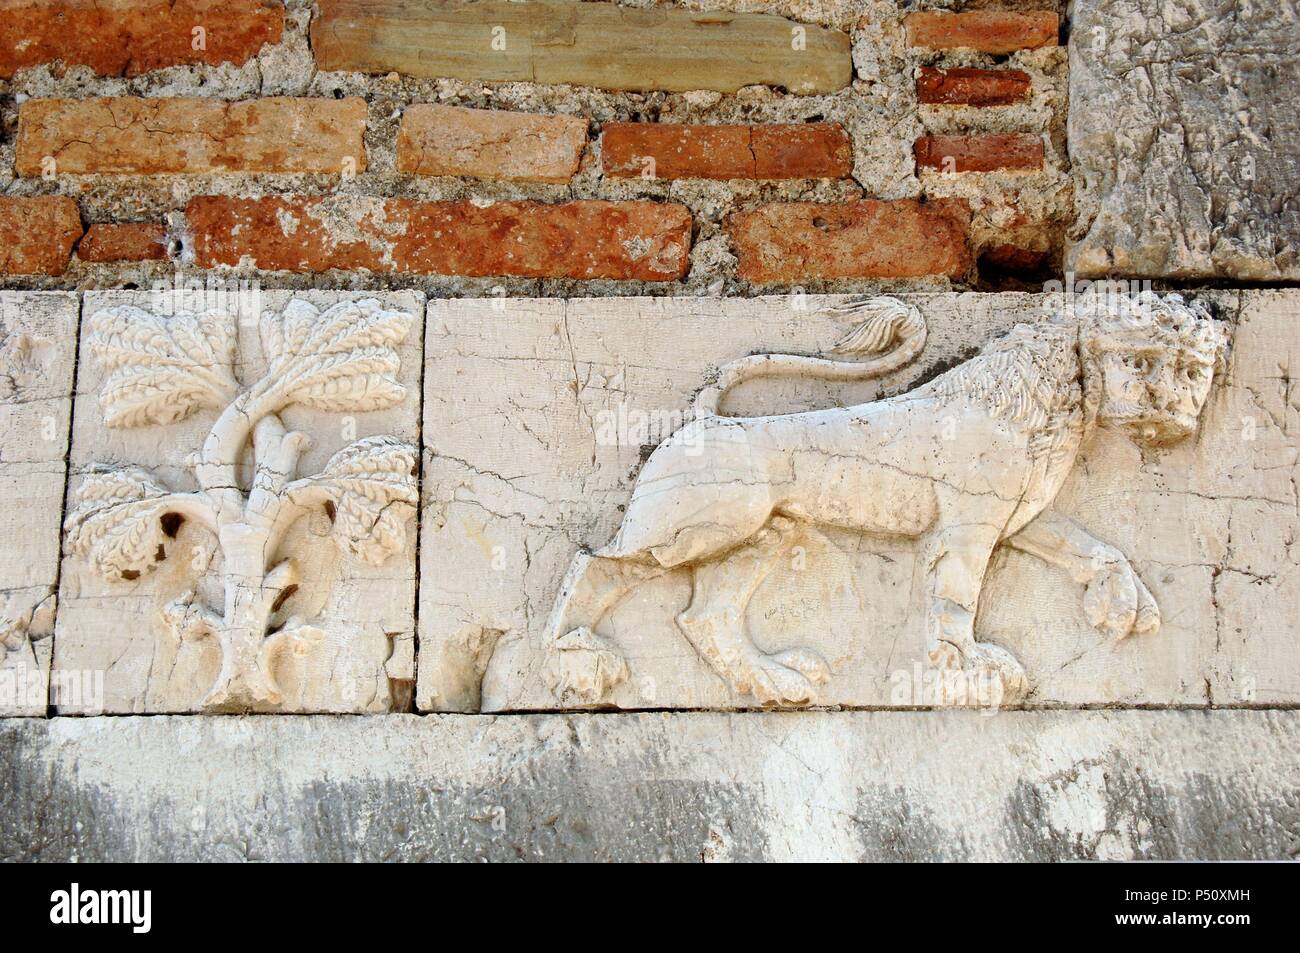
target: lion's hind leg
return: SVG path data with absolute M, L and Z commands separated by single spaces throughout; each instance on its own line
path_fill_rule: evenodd
M 546 643 L 552 688 L 562 701 L 572 697 L 586 704 L 605 702 L 605 695 L 628 677 L 627 665 L 614 645 L 595 633 L 597 626 L 633 587 L 668 571 L 656 563 L 632 558 L 610 557 L 581 552 L 574 559 L 564 579 L 546 628 Z
M 761 704 L 808 704 L 815 699 L 814 685 L 826 682 L 830 673 L 824 661 L 810 649 L 793 649 L 769 655 L 757 650 L 745 631 L 745 612 L 754 593 L 789 548 L 797 528 L 793 520 L 779 516 L 751 542 L 717 560 L 695 566 L 693 574 L 693 591 L 690 604 L 676 618 L 679 628 L 704 659 L 739 694 L 752 693 Z

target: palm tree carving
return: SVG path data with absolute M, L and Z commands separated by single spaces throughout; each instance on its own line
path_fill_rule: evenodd
M 280 652 L 307 653 L 323 636 L 322 628 L 294 614 L 272 631 L 272 618 L 297 588 L 300 573 L 294 559 L 280 553 L 286 532 L 303 515 L 324 511 L 332 522 L 332 537 L 343 552 L 377 566 L 406 547 L 406 525 L 417 503 L 417 448 L 388 436 L 367 437 L 342 448 L 315 476 L 297 477 L 298 461 L 311 442 L 306 433 L 287 430 L 278 413 L 293 404 L 328 412 L 360 412 L 392 407 L 404 398 L 396 349 L 414 321 L 409 313 L 382 309 L 376 300 L 342 302 L 323 311 L 296 298 L 282 312 L 266 311 L 258 328 L 268 367 L 259 379 L 245 387 L 235 374 L 237 335 L 233 318 L 223 312 L 181 313 L 165 318 L 129 305 L 98 311 L 91 319 L 90 350 L 108 375 L 98 398 L 108 427 L 137 427 L 175 423 L 203 409 L 219 413 L 200 449 L 186 460 L 199 486 L 194 492 L 174 492 L 142 467 L 95 468 L 79 485 L 66 527 L 69 551 L 86 558 L 92 570 L 110 580 L 133 580 L 153 570 L 166 555 L 165 542 L 185 519 L 194 521 L 216 535 L 222 557 L 223 607 L 210 609 L 189 591 L 162 608 L 163 621 L 179 639 L 216 639 L 221 649 L 221 670 L 202 703 L 207 710 L 241 710 L 278 705 L 283 699 L 273 669 Z M 251 443 L 254 473 L 246 489 L 238 480 L 239 463 Z

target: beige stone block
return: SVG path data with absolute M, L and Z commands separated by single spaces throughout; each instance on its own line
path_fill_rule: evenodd
M 416 0 L 324 0 L 312 24 L 312 46 L 321 70 L 395 71 L 415 77 L 578 85 L 621 90 L 714 90 L 730 92 L 755 83 L 785 87 L 794 94 L 828 93 L 848 86 L 852 76 L 849 34 L 768 14 L 684 10 L 662 7 L 638 9 L 611 4 L 545 0 L 518 3 L 490 0 L 468 3 Z
M 426 335 L 419 707 L 442 710 L 503 710 L 565 707 L 742 708 L 757 705 L 930 706 L 1266 704 L 1292 698 L 1300 685 L 1294 642 L 1294 562 L 1285 543 L 1297 525 L 1286 355 L 1295 347 L 1294 292 L 1210 292 L 1193 297 L 1218 317 L 1163 299 L 1093 311 L 1057 295 L 902 295 L 896 325 L 874 343 L 903 360 L 875 381 L 860 369 L 882 355 L 833 353 L 833 346 L 871 348 L 871 312 L 837 298 L 788 297 L 698 301 L 635 299 L 430 302 Z M 1075 340 L 1096 352 L 1094 379 L 1078 368 Z M 907 314 L 921 316 L 929 335 L 918 338 Z M 1232 339 L 1225 363 L 1216 367 L 1222 339 Z M 730 384 L 720 417 L 706 419 Z
M 408 695 L 414 600 L 414 522 L 421 297 L 416 293 L 244 292 L 232 287 L 227 295 L 179 296 L 163 292 L 89 292 L 85 296 L 61 592 L 66 611 L 58 622 L 55 670 L 102 672 L 104 712 L 277 711 L 383 712 Z
M 414 104 L 405 109 L 397 141 L 397 163 L 400 172 L 440 176 L 465 176 L 556 183 L 566 183 L 577 170 L 586 141 L 587 123 L 583 117 L 539 115 L 498 110 L 485 110 L 432 104 Z
M 59 563 L 59 527 L 65 480 L 79 302 L 74 294 L 0 292 L 0 501 L 0 622 L 0 716 L 45 715 Z
M 85 99 L 33 99 L 21 104 L 14 170 L 21 176 L 98 173 L 146 175 L 236 172 L 354 174 L 365 170 L 366 158 L 363 140 L 367 111 L 365 101 L 357 96 L 344 99 L 274 97 L 238 102 L 191 98 L 108 97 Z

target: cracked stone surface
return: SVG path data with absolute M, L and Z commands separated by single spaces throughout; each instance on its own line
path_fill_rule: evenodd
M 1294 186 L 1300 174 L 1300 125 L 1290 95 L 1300 82 L 1300 17 L 1294 4 L 1240 4 L 1231 0 L 1078 0 L 1074 3 L 1070 50 L 1069 142 L 1077 200 L 1077 220 L 1065 267 L 1080 274 L 1189 279 L 1216 278 L 1256 281 L 1300 279 L 1300 206 Z
M 1297 712 L 1232 711 L 1012 712 L 987 717 L 975 712 L 708 713 L 483 717 L 393 715 L 380 719 L 283 717 L 244 719 L 188 717 L 0 721 L 0 800 L 7 808 L 0 830 L 0 860 L 91 861 L 613 860 L 617 861 L 1287 859 L 1300 821 Z
M 77 295 L 65 293 L 23 294 L 0 291 L 0 500 L 0 535 L 6 543 L 0 547 L 0 716 L 45 715 L 56 587 L 59 568 L 59 521 L 66 474 L 66 456 L 71 412 L 78 305 Z
M 65 549 L 54 659 L 56 673 L 102 672 L 102 699 L 71 699 L 59 712 L 184 712 L 200 710 L 224 658 L 216 639 L 190 635 L 204 605 L 219 616 L 231 590 L 223 590 L 224 565 L 230 548 L 196 518 L 187 518 L 158 537 L 157 566 L 143 575 L 132 569 L 109 579 L 70 543 Z M 268 631 L 293 631 L 304 622 L 320 630 L 302 654 L 286 652 L 274 657 L 274 672 L 284 699 L 273 711 L 384 712 L 407 706 L 414 672 L 415 532 L 408 525 L 400 551 L 375 565 L 346 551 L 330 539 L 348 514 L 342 504 L 314 508 L 288 526 L 278 551 L 294 561 L 297 579 L 275 603 Z M 237 315 L 236 379 L 247 389 L 268 370 L 257 318 L 265 311 L 281 311 L 296 297 L 322 310 L 342 301 L 377 297 L 383 308 L 412 314 L 410 329 L 393 348 L 400 361 L 394 375 L 405 393 L 387 409 L 351 410 L 346 390 L 338 390 L 337 408 L 292 402 L 278 413 L 286 430 L 304 432 L 310 440 L 297 463 L 297 477 L 320 474 L 337 452 L 381 434 L 418 446 L 421 296 L 408 291 L 377 295 L 269 292 L 242 294 L 233 288 L 224 304 Z M 105 382 L 104 353 L 93 355 L 88 345 L 93 315 L 112 306 L 131 305 L 158 314 L 195 307 L 167 292 L 88 292 L 84 297 L 81 347 L 67 508 L 70 513 L 78 503 L 77 493 L 96 467 L 136 467 L 170 491 L 195 491 L 195 458 L 218 414 L 204 408 L 178 422 L 128 427 L 106 427 L 101 398 Z M 251 455 L 246 445 L 235 478 L 246 494 L 252 474 Z M 200 608 L 169 625 L 167 614 L 174 600 Z M 376 375 L 386 358 L 374 348 L 377 366 L 366 388 L 387 387 Z M 274 466 L 262 479 L 275 478 Z
M 774 298 L 739 300 L 430 301 L 426 328 L 419 707 L 455 711 L 556 708 L 583 704 L 558 699 L 551 684 L 547 621 L 575 553 L 613 540 L 646 456 L 689 419 L 691 399 L 723 363 L 754 353 L 823 354 L 853 323 L 821 309 L 842 299 Z M 1194 436 L 1164 448 L 1143 448 L 1121 433 L 1101 429 L 1083 448 L 1049 511 L 1075 521 L 1102 544 L 1123 553 L 1160 608 L 1163 626 L 1121 640 L 1090 626 L 1080 583 L 1070 573 L 1003 546 L 996 550 L 979 599 L 976 637 L 1018 657 L 1028 681 L 1027 705 L 1292 705 L 1300 694 L 1295 639 L 1298 403 L 1289 372 L 1298 359 L 1296 292 L 1216 292 L 1195 295 L 1224 323 L 1233 338 L 1225 370 L 1216 375 Z M 913 541 L 822 527 L 807 533 L 757 589 L 745 618 L 750 637 L 764 653 L 805 645 L 828 663 L 831 679 L 816 692 L 820 705 L 899 706 L 929 705 L 918 549 Z M 575 679 L 593 690 L 600 704 L 626 708 L 737 708 L 756 704 L 717 676 L 673 623 L 690 596 L 689 575 L 674 571 L 635 586 L 593 633 L 563 646 Z M 761 379 L 743 385 L 729 398 L 730 414 L 779 414 L 860 403 L 906 392 L 971 357 L 982 345 L 1022 322 L 1043 322 L 1063 305 L 1057 295 L 902 295 L 925 315 L 930 335 L 919 360 L 875 383 L 831 384 L 805 379 Z M 863 477 L 857 498 L 871 498 L 871 480 Z

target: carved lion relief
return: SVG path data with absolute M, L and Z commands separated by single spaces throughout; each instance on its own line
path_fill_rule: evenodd
M 97 398 L 107 428 L 144 428 L 178 423 L 204 410 L 213 413 L 211 428 L 185 462 L 196 489 L 177 491 L 161 473 L 133 465 L 96 466 L 78 483 L 65 527 L 67 551 L 85 560 L 93 573 L 109 581 L 133 582 L 156 570 L 167 559 L 184 559 L 169 547 L 183 524 L 190 522 L 215 539 L 215 548 L 195 567 L 194 586 L 160 608 L 162 627 L 179 641 L 209 640 L 219 648 L 220 667 L 200 706 L 209 711 L 267 710 L 280 704 L 284 695 L 275 675 L 280 655 L 316 652 L 330 625 L 328 600 L 320 618 L 302 614 L 294 600 L 313 553 L 302 550 L 329 545 L 311 533 L 290 544 L 290 530 L 303 519 L 328 520 L 329 534 L 344 557 L 377 566 L 406 549 L 407 526 L 417 503 L 418 448 L 391 436 L 370 436 L 345 444 L 315 473 L 299 475 L 300 459 L 313 443 L 306 432 L 288 428 L 281 416 L 290 406 L 341 416 L 399 405 L 407 389 L 398 379 L 398 346 L 413 325 L 413 314 L 384 308 L 377 300 L 345 301 L 322 310 L 305 300 L 293 299 L 283 309 L 264 312 L 257 327 L 265 370 L 244 381 L 236 320 L 221 310 L 160 316 L 129 304 L 104 308 L 90 316 L 89 351 L 105 375 Z M 199 585 L 210 572 L 219 572 L 221 598 L 210 602 L 197 593 Z
M 925 656 L 951 688 L 940 701 L 1014 704 L 1027 691 L 1025 672 L 1009 651 L 975 639 L 975 623 L 985 572 L 998 546 L 1012 547 L 1065 569 L 1079 585 L 1088 622 L 1114 640 L 1158 629 L 1161 609 L 1124 554 L 1049 509 L 1084 444 L 1102 427 L 1120 431 L 1142 446 L 1165 446 L 1193 433 L 1226 347 L 1226 335 L 1203 308 L 1174 295 L 1091 299 L 1048 322 L 1017 326 L 975 357 L 906 393 L 861 405 L 762 417 L 728 417 L 719 409 L 728 391 L 749 378 L 774 375 L 835 380 L 868 380 L 901 367 L 921 354 L 928 329 L 919 310 L 894 298 L 876 298 L 850 306 L 859 323 L 837 346 L 834 358 L 762 353 L 730 363 L 697 398 L 695 419 L 654 449 L 638 474 L 619 529 L 609 544 L 574 558 L 547 624 L 549 685 L 561 703 L 599 704 L 632 672 L 613 645 L 597 633 L 603 621 L 634 589 L 671 570 L 689 570 L 690 600 L 674 621 L 687 642 L 733 690 L 762 704 L 805 705 L 816 701 L 816 688 L 829 677 L 827 661 L 801 644 L 760 652 L 746 632 L 746 608 L 756 590 L 806 527 L 831 528 L 918 541 L 924 577 Z

